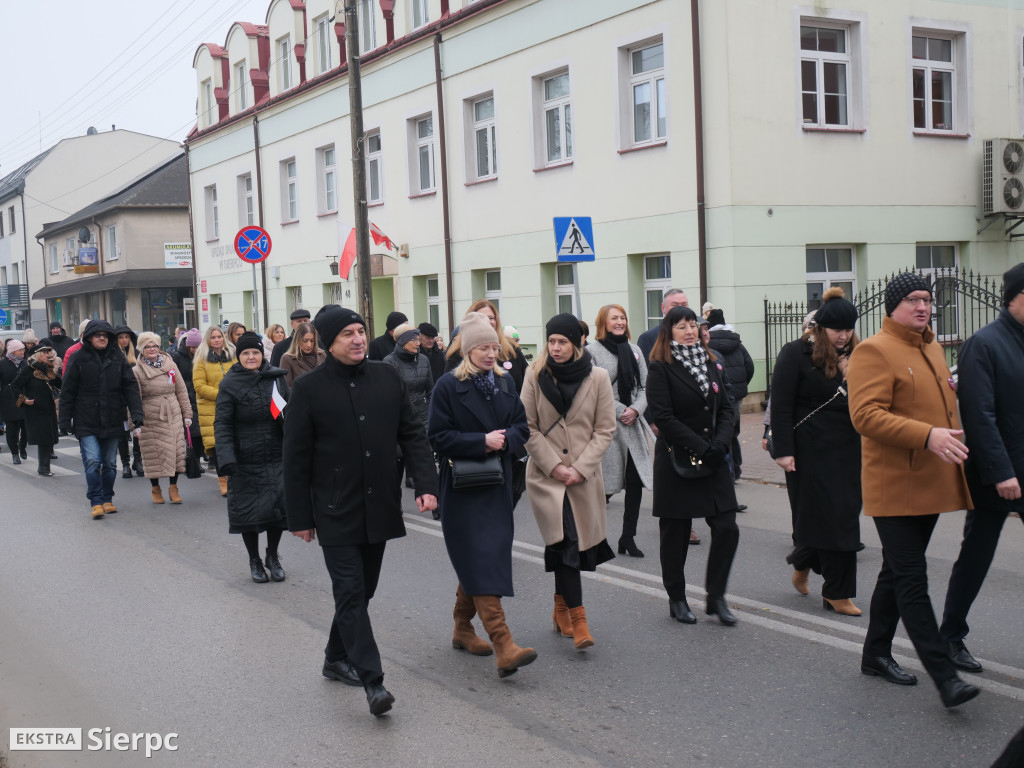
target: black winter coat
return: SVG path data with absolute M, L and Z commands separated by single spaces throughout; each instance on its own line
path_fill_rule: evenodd
M 445 350 L 439 349 L 436 345 L 429 349 L 421 348 L 420 354 L 424 356 L 428 361 L 430 366 L 432 376 L 435 383 L 439 380 L 446 370 L 446 363 Z
M 434 381 L 429 362 L 423 354 L 411 354 L 404 349 L 396 346 L 395 350 L 383 360 L 399 370 L 405 382 L 411 402 L 426 430 L 429 411 L 429 407 Z
M 851 421 L 848 398 L 841 394 L 796 429 L 796 424 L 834 396 L 842 382 L 842 375 L 829 379 L 811 363 L 812 344 L 800 339 L 785 344 L 778 356 L 772 378 L 771 424 L 776 457 L 794 456 L 797 472 L 786 472 L 786 479 L 792 512 L 795 543 L 809 547 L 837 551 L 856 551 L 860 541 L 859 521 L 862 505 L 861 466 L 861 439 Z
M 25 417 L 24 411 L 16 406 L 16 397 L 11 390 L 11 386 L 15 380 L 20 368 L 26 365 L 24 361 L 18 366 L 5 356 L 0 361 L 0 419 L 5 422 L 23 421 Z
M 1004 308 L 1000 317 L 971 336 L 960 350 L 958 364 L 959 379 L 958 388 L 961 419 L 969 452 L 966 473 L 975 509 L 1024 510 L 1024 501 L 1000 499 L 994 484 L 1015 477 L 1024 488 L 1024 399 L 1020 393 L 1024 379 L 1024 327 Z
M 726 394 L 721 363 L 709 360 L 706 370 L 710 384 L 708 396 L 704 396 L 697 382 L 681 363 L 673 359 L 670 364 L 653 361 L 648 372 L 646 391 L 649 408 L 659 431 L 655 446 L 654 468 L 653 515 L 657 517 L 680 519 L 706 517 L 735 510 L 738 506 L 732 477 L 727 461 L 723 460 L 713 474 L 703 478 L 683 479 L 673 469 L 669 448 L 700 457 L 715 439 L 729 446 L 733 432 L 735 411 Z M 716 419 L 712 433 L 713 413 Z
M 738 406 L 748 393 L 748 385 L 754 376 L 755 368 L 751 357 L 741 342 L 740 336 L 733 331 L 722 329 L 709 331 L 709 346 L 717 355 L 724 368 L 726 380 L 730 388 L 730 393 Z
M 55 399 L 60 396 L 61 380 L 60 374 L 42 364 L 42 371 L 31 363 L 24 363 L 20 368 L 11 389 L 15 398 L 23 394 L 26 399 L 35 401 L 32 405 L 25 403 L 20 409 L 24 414 L 26 425 L 28 443 L 37 446 L 52 446 L 58 443 L 58 432 Z
M 236 361 L 225 374 L 219 385 L 214 426 L 218 466 L 228 469 L 228 518 L 230 533 L 254 532 L 286 528 L 283 480 L 283 412 L 276 420 L 271 411 L 272 390 L 275 384 L 285 401 L 289 395 L 284 379 L 285 372 L 264 362 L 260 369 L 251 372 Z
M 130 421 L 137 427 L 143 424 L 142 404 L 137 380 L 128 361 L 117 348 L 113 329 L 105 320 L 93 320 L 87 326 L 83 335 L 83 345 L 72 357 L 64 376 L 60 410 L 60 426 L 62 430 L 72 432 L 79 438 L 92 435 L 101 438 L 119 437 L 123 434 L 126 412 L 130 414 Z M 89 340 L 94 334 L 105 333 L 109 339 L 108 346 L 102 351 L 95 349 Z
M 69 348 L 74 345 L 75 340 L 67 336 L 62 328 L 62 333 L 57 337 L 49 336 L 42 339 L 40 343 L 43 345 L 52 347 L 55 351 L 57 357 L 62 359 Z
M 280 362 L 283 355 L 288 352 L 294 337 L 294 330 L 293 333 L 279 342 L 275 343 L 271 356 L 270 363 L 271 365 L 276 367 L 280 365 Z
M 193 358 L 187 352 L 182 344 L 178 344 L 171 349 L 170 354 L 173 361 L 178 368 L 185 382 L 187 392 L 193 415 L 193 422 L 189 430 L 193 443 L 198 453 L 202 444 L 202 439 L 198 416 L 197 399 L 193 378 Z
M 409 476 L 415 479 L 416 495 L 437 495 L 437 483 L 432 454 L 421 422 L 411 404 L 402 376 L 391 365 L 365 360 L 354 366 L 342 365 L 330 353 L 322 365 L 295 380 L 287 412 L 284 445 L 285 493 L 290 531 L 315 529 L 321 546 L 379 543 L 405 535 L 395 448 L 401 447 Z
M 382 361 L 396 348 L 396 342 L 393 336 L 387 332 L 382 335 L 372 340 L 368 347 L 367 356 L 369 360 L 378 361 Z

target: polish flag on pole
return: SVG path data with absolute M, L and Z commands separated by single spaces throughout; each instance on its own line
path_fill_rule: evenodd
M 355 263 L 357 253 L 356 240 L 356 235 L 354 227 L 348 227 L 339 218 L 337 223 L 338 233 L 338 246 L 340 255 L 339 274 L 343 279 L 348 280 L 352 265 Z
M 287 402 L 279 392 L 277 381 L 273 383 L 270 411 L 274 419 L 278 419 L 285 409 L 287 404 Z
M 370 225 L 370 234 L 374 241 L 375 245 L 379 246 L 383 244 L 390 250 L 394 250 L 396 249 L 390 238 L 375 224 L 371 222 Z

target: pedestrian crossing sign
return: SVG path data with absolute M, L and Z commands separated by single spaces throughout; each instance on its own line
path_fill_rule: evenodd
M 595 261 L 595 257 L 592 221 L 591 217 L 578 217 L 557 217 L 553 218 L 555 235 L 557 261 L 562 262 Z

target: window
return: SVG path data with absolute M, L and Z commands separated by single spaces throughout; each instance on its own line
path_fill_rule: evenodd
M 14 263 L 11 265 L 12 275 L 12 284 L 16 285 L 20 284 L 19 263 Z
M 849 127 L 850 58 L 848 32 L 843 28 L 820 26 L 800 26 L 802 113 L 804 125 L 826 127 Z
M 662 319 L 661 305 L 664 293 L 670 286 L 672 274 L 670 256 L 665 254 L 643 256 L 645 309 L 646 321 L 645 326 L 647 330 L 658 326 Z
M 500 301 L 501 303 L 501 274 L 500 270 L 487 270 L 484 274 L 484 279 L 485 291 L 484 298 L 492 302 L 498 309 L 499 316 L 501 312 Z
M 219 238 L 219 220 L 216 185 L 211 185 L 204 189 L 205 214 L 206 222 L 206 240 L 211 241 Z
M 107 226 L 105 229 L 105 242 L 106 260 L 109 261 L 117 260 L 119 257 L 117 238 L 116 226 Z
M 411 5 L 411 10 L 412 28 L 416 29 L 427 24 L 429 20 L 428 13 L 428 0 L 409 0 Z
M 15 210 L 14 206 L 8 207 L 8 220 L 9 226 L 8 228 L 10 233 L 13 234 L 16 232 L 16 227 Z
M 247 83 L 248 79 L 247 75 L 246 62 L 243 60 L 235 66 L 236 82 L 236 98 L 237 110 L 240 112 L 245 110 L 248 106 L 247 99 Z
M 318 214 L 325 214 L 337 211 L 336 155 L 334 145 L 321 148 L 316 151 L 316 157 L 318 177 Z
M 472 102 L 473 138 L 473 143 L 475 154 L 475 174 L 477 179 L 494 178 L 497 174 L 496 149 L 496 128 L 493 96 Z
M 214 103 L 212 81 L 209 79 L 203 81 L 201 89 L 202 93 L 202 101 L 201 105 L 203 126 L 208 127 L 214 123 Z
M 65 244 L 65 250 L 63 256 L 63 264 L 67 267 L 71 267 L 74 265 L 76 253 L 76 238 L 72 237 L 66 239 Z
M 5 235 L 4 226 L 4 222 L 2 214 L 2 212 L 0 212 L 0 237 L 3 237 Z
M 331 55 L 330 26 L 328 14 L 325 13 L 315 20 L 316 36 L 317 71 L 319 75 L 331 70 Z
M 379 130 L 365 134 L 365 153 L 368 203 L 382 203 L 382 195 L 381 140 Z
M 299 309 L 303 309 L 302 286 L 288 286 L 287 291 L 288 296 L 287 301 L 288 305 L 287 310 L 289 314 L 294 311 Z
M 435 190 L 435 142 L 432 116 L 427 116 L 413 120 L 413 137 L 415 156 L 415 172 L 412 188 L 414 194 L 430 192 Z
M 242 227 L 255 224 L 254 205 L 253 183 L 251 174 L 245 174 L 238 177 L 239 224 Z
M 960 85 L 957 81 L 957 36 L 915 29 L 912 38 L 912 92 L 914 128 L 922 131 L 955 133 L 958 105 L 955 95 Z
M 574 265 L 570 263 L 560 263 L 555 265 L 556 301 L 558 313 L 569 313 L 578 316 L 575 297 Z
M 960 334 L 960 323 L 956 288 L 957 280 L 958 254 L 956 244 L 949 243 L 935 244 L 924 244 L 918 243 L 916 249 L 916 265 L 923 275 L 933 283 L 933 307 L 932 328 L 939 340 L 957 338 Z
M 8 267 L 4 266 L 0 268 L 0 285 L 8 285 L 7 268 Z
M 364 53 L 368 51 L 372 50 L 376 47 L 375 38 L 375 22 L 373 6 L 374 6 L 373 0 L 358 0 L 358 19 L 360 38 L 360 53 Z
M 283 222 L 292 222 L 298 220 L 297 194 L 297 170 L 295 158 L 291 158 L 280 163 L 281 175 L 281 199 L 282 205 L 281 214 Z
M 335 304 L 341 305 L 345 303 L 345 295 L 346 290 L 343 283 L 337 282 L 322 284 L 323 300 L 322 305 Z M 348 290 L 350 296 L 351 289 Z
M 286 36 L 278 40 L 278 60 L 279 82 L 280 90 L 284 91 L 292 88 L 291 60 L 291 50 L 290 37 Z
M 51 274 L 58 273 L 60 268 L 60 261 L 58 252 L 58 248 L 56 244 L 49 244 L 49 270 Z
M 427 321 L 436 327 L 434 328 L 440 328 L 440 302 L 439 279 L 437 275 L 427 277 L 426 282 L 427 316 Z
M 629 50 L 630 86 L 632 113 L 632 145 L 641 145 L 659 141 L 667 136 L 665 75 L 663 43 L 659 41 L 655 44 Z
M 567 71 L 557 75 L 544 79 L 542 83 L 543 99 L 544 142 L 545 152 L 544 162 L 548 165 L 567 161 L 573 158 L 570 89 L 569 75 Z
M 829 288 L 835 286 L 842 287 L 850 300 L 854 299 L 856 286 L 856 271 L 852 246 L 807 246 L 806 251 L 806 269 L 807 303 L 808 311 L 821 306 L 823 294 Z

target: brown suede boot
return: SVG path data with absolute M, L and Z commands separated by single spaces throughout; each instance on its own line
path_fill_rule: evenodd
M 159 486 L 152 486 L 151 489 L 152 500 L 154 504 L 164 504 L 165 502 L 161 490 Z
M 169 493 L 168 494 L 169 499 L 172 504 L 181 504 L 183 500 L 178 491 L 178 488 L 176 484 L 171 484 L 168 489 Z
M 851 599 L 848 598 L 833 600 L 823 597 L 823 606 L 826 611 L 833 611 L 842 615 L 853 616 L 860 616 L 863 612 L 853 604 Z
M 574 645 L 577 650 L 581 650 L 594 645 L 594 640 L 589 630 L 585 613 L 585 609 L 582 605 L 575 608 L 569 609 L 569 615 L 571 619 L 572 627 L 572 635 L 574 639 Z
M 218 477 L 218 482 L 220 491 L 220 495 L 223 497 L 227 495 L 228 491 L 228 477 Z
M 457 588 L 455 606 L 453 612 L 453 616 L 455 624 L 452 641 L 452 648 L 464 650 L 473 655 L 484 656 L 493 654 L 493 649 L 489 643 L 477 636 L 471 621 L 476 614 L 476 610 L 473 598 L 466 595 L 459 584 Z
M 809 594 L 809 576 L 810 568 L 800 570 L 794 570 L 792 578 L 793 585 L 798 592 L 805 596 Z
M 569 615 L 569 609 L 563 597 L 558 594 L 554 594 L 553 629 L 559 632 L 564 637 L 573 637 L 573 629 L 572 622 Z
M 496 652 L 496 661 L 499 677 L 503 678 L 515 673 L 521 667 L 530 664 L 538 657 L 535 649 L 519 647 L 514 641 L 505 620 L 504 613 L 499 596 L 474 596 L 473 598 L 477 612 L 483 623 Z

